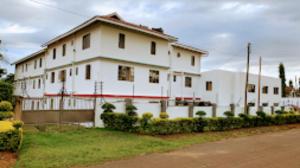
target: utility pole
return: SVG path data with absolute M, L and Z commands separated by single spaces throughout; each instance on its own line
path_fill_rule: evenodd
M 248 90 L 249 74 L 250 54 L 251 43 L 248 43 L 247 48 L 247 60 L 246 75 L 245 87 L 245 91 L 244 106 L 244 113 L 247 114 L 248 114 L 248 105 L 247 94 Z
M 258 98 L 257 107 L 257 111 L 259 111 L 261 110 L 260 107 L 261 102 L 260 104 L 261 99 L 260 101 L 261 97 L 261 69 L 262 59 L 260 56 L 259 61 L 259 69 L 258 84 Z

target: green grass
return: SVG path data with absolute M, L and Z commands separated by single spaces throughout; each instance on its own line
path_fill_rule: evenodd
M 31 128 L 32 129 L 25 128 L 24 142 L 19 154 L 19 158 L 15 166 L 19 168 L 56 168 L 78 166 L 83 166 L 103 163 L 105 161 L 131 157 L 132 156 L 155 152 L 162 152 L 177 149 L 188 145 L 208 142 L 220 140 L 228 138 L 238 137 L 251 135 L 266 132 L 271 132 L 280 130 L 289 129 L 289 127 L 286 126 L 282 127 L 267 127 L 256 129 L 247 129 L 224 132 L 193 134 L 169 136 L 165 137 L 159 137 L 145 136 L 133 134 L 94 128 L 91 129 L 74 127 L 65 127 L 59 133 L 56 128 L 50 127 L 51 129 L 44 132 L 39 132 Z

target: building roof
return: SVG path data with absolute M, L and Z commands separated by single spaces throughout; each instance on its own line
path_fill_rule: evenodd
M 183 44 L 179 43 L 172 43 L 171 45 L 175 47 L 181 48 L 184 49 L 195 52 L 203 54 L 208 55 L 208 51 L 207 51 L 197 48 Z
M 26 61 L 39 55 L 43 53 L 45 53 L 46 49 L 45 47 L 44 49 L 42 49 L 25 57 L 16 61 L 11 64 L 14 65 L 15 65 L 22 62 Z
M 44 47 L 49 45 L 76 32 L 96 22 L 101 22 L 111 24 L 116 26 L 120 26 L 125 28 L 137 31 L 151 35 L 161 38 L 171 41 L 177 41 L 177 38 L 173 36 L 166 34 L 161 31 L 157 31 L 161 29 L 157 29 L 153 28 L 152 29 L 142 25 L 139 25 L 128 22 L 124 20 L 116 13 L 111 13 L 113 14 L 99 16 L 95 16 L 81 24 L 65 33 L 62 34 L 49 41 L 42 45 Z

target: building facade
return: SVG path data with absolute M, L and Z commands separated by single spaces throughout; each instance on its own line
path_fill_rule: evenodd
M 196 48 L 177 43 L 177 38 L 166 34 L 159 28 L 149 28 L 145 26 L 133 24 L 123 20 L 117 13 L 103 16 L 95 16 L 82 24 L 55 38 L 42 45 L 43 49 L 16 62 L 15 91 L 15 96 L 30 97 L 57 96 L 62 93 L 69 95 L 88 97 L 98 96 L 110 98 L 130 98 L 153 99 L 200 99 L 201 94 L 199 88 L 202 57 L 208 54 L 207 52 Z
M 210 102 L 215 103 L 219 106 L 227 106 L 233 104 L 239 107 L 243 107 L 245 95 L 244 96 L 246 73 L 242 72 L 234 72 L 222 70 L 212 70 L 212 71 L 201 72 L 201 80 L 200 89 L 201 95 L 203 99 Z M 260 106 L 279 106 L 281 101 L 281 80 L 278 78 L 263 76 L 261 77 L 260 94 Z M 249 74 L 249 84 L 247 89 L 248 101 L 249 104 L 257 107 L 258 103 L 258 82 L 259 76 L 254 74 Z

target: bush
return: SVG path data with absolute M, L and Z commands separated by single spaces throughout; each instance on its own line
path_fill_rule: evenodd
M 21 127 L 25 124 L 21 121 L 13 121 L 13 123 L 12 124 L 14 128 L 18 130 L 18 129 L 23 128 Z
M 168 113 L 166 112 L 160 112 L 159 118 L 160 117 L 162 119 L 168 119 L 169 117 Z
M 140 124 L 143 129 L 145 129 L 148 125 L 150 121 L 153 116 L 153 114 L 149 112 L 143 114 L 141 119 L 140 120 Z
M 13 107 L 11 103 L 7 101 L 1 101 L 0 104 L 0 112 L 11 112 L 13 109 Z
M 13 117 L 13 113 L 11 112 L 0 112 L 0 121 L 3 120 L 8 119 Z
M 265 118 L 266 118 L 267 114 L 265 112 L 261 111 L 257 111 L 256 113 L 258 117 Z
M 206 114 L 206 112 L 204 111 L 198 111 L 197 110 L 196 115 L 201 118 L 205 116 Z
M 115 106 L 113 104 L 109 103 L 105 103 L 100 107 L 102 108 L 104 113 L 111 112 L 113 112 L 115 110 Z
M 207 130 L 212 131 L 221 131 L 235 129 L 242 128 L 243 126 L 243 119 L 238 117 L 226 117 L 228 118 L 221 117 L 217 117 L 215 118 L 211 118 L 207 119 Z
M 13 152 L 17 151 L 20 147 L 22 142 L 23 136 L 23 132 L 21 128 L 17 129 L 14 128 L 11 122 L 7 121 L 0 121 L 0 126 L 2 127 L 6 127 L 8 129 L 4 129 L 2 128 L 0 131 L 0 151 L 13 151 Z
M 102 121 L 103 119 L 104 125 L 107 129 L 108 128 L 116 130 L 132 132 L 133 131 L 136 129 L 136 126 L 138 119 L 136 116 L 130 116 L 126 114 L 122 113 L 114 113 L 108 112 L 106 113 L 102 113 L 101 116 Z
M 100 118 L 103 120 L 105 127 L 113 129 L 122 131 L 137 132 L 144 134 L 159 135 L 165 135 L 183 133 L 199 132 L 208 131 L 222 131 L 243 128 L 249 128 L 263 126 L 276 125 L 289 124 L 300 123 L 300 114 L 286 114 L 270 116 L 265 114 L 264 112 L 257 112 L 257 116 L 252 116 L 244 114 L 239 114 L 239 117 L 232 117 L 232 115 L 226 115 L 230 117 L 203 118 L 202 117 L 192 118 L 186 118 L 168 119 L 168 114 L 162 111 L 159 118 L 152 119 L 153 115 L 150 113 L 144 113 L 142 117 L 138 119 L 138 117 L 134 116 L 130 116 L 126 114 L 116 113 L 103 113 Z
M 181 118 L 166 120 L 168 119 L 161 119 L 157 118 L 159 119 L 153 119 L 150 125 L 144 129 L 142 129 L 141 128 L 140 133 L 146 134 L 159 135 L 165 135 L 183 133 L 200 132 L 203 130 L 203 126 L 201 129 L 197 123 L 197 119 L 191 118 Z
M 226 117 L 234 117 L 234 113 L 230 111 L 225 111 L 224 114 Z
M 129 104 L 127 105 L 126 106 L 126 111 L 127 115 L 132 116 L 137 116 L 136 110 L 138 109 L 134 106 L 135 105 Z

